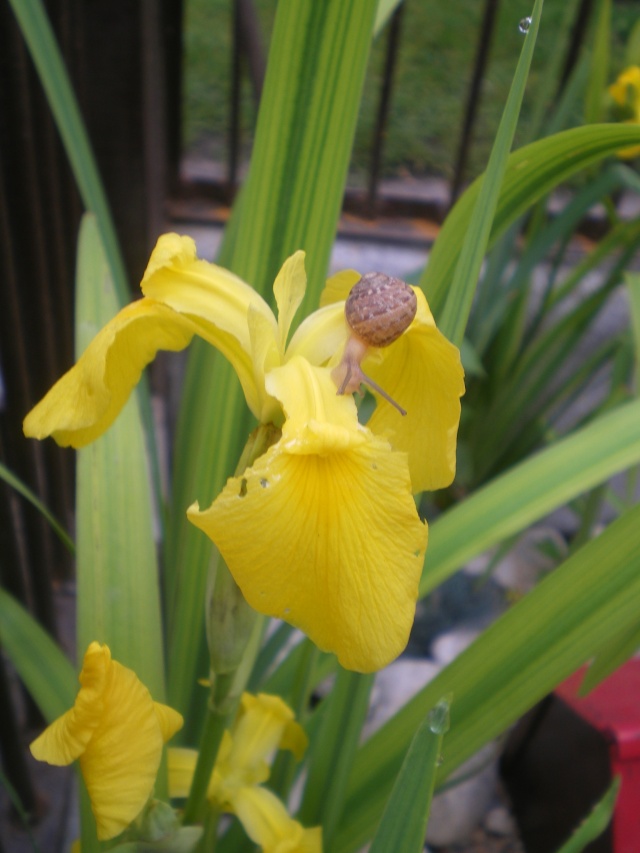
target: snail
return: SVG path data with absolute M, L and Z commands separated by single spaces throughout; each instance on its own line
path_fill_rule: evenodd
M 339 395 L 356 391 L 362 383 L 368 385 L 398 410 L 402 415 L 406 415 L 406 411 L 361 370 L 360 364 L 370 347 L 382 348 L 392 344 L 411 324 L 417 312 L 417 300 L 413 289 L 403 281 L 378 272 L 364 274 L 351 290 L 345 304 L 345 317 L 351 331 L 340 363 L 332 372 L 332 377 L 336 383 Z

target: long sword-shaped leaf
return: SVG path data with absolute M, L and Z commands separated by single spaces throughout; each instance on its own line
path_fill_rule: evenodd
M 72 554 L 75 550 L 75 546 L 70 536 L 49 510 L 23 482 L 4 465 L 0 462 L 0 479 L 2 479 L 35 507 L 43 516 L 48 522 L 61 541 Z
M 0 643 L 9 656 L 15 668 L 46 720 L 50 722 L 72 706 L 78 687 L 75 669 L 54 641 L 28 612 L 11 596 L 0 588 Z
M 164 698 L 163 662 L 157 565 L 153 532 L 154 523 L 147 457 L 136 395 L 132 395 L 122 414 L 107 433 L 91 445 L 78 452 L 77 481 L 77 520 L 78 650 L 81 655 L 92 640 L 107 642 L 116 660 L 133 669 L 158 701 Z M 78 356 L 91 339 L 116 312 L 116 299 L 95 218 L 87 214 L 82 223 L 79 245 L 76 312 L 76 349 Z
M 615 153 L 618 149 L 640 143 L 640 126 L 597 124 L 568 130 L 528 145 L 512 153 L 509 158 L 491 231 L 489 246 L 535 202 L 547 194 L 560 183 L 587 166 Z M 449 215 L 435 243 L 420 283 L 437 318 L 441 312 L 481 187 L 484 176 L 480 176 L 461 197 Z
M 150 484 L 150 473 L 138 398 L 134 393 L 113 426 L 95 442 L 78 452 L 76 504 L 77 541 L 77 649 L 81 656 L 93 640 L 108 644 L 115 660 L 134 670 L 156 700 L 164 700 L 163 640 L 160 613 L 159 579 L 153 530 L 154 518 Z M 82 223 L 79 240 L 76 292 L 76 353 L 78 357 L 97 333 L 117 311 L 117 299 L 95 216 L 86 213 Z M 81 795 L 82 850 L 88 853 L 97 850 L 94 822 L 87 796 Z M 157 790 L 162 794 L 166 784 L 161 777 Z
M 374 0 L 282 0 L 278 5 L 249 176 L 226 233 L 219 260 L 267 296 L 282 260 L 298 248 L 306 249 L 310 285 L 305 304 L 315 306 L 328 264 L 342 198 L 376 8 Z M 174 512 L 169 524 L 166 560 L 170 628 L 169 641 L 169 687 L 171 702 L 183 710 L 196 682 L 198 650 L 202 641 L 203 597 L 210 547 L 201 532 L 189 529 L 183 511 L 197 498 L 202 505 L 211 501 L 234 468 L 249 428 L 242 392 L 229 366 L 204 346 L 195 346 L 191 353 L 175 451 Z
M 95 214 L 104 249 L 114 282 L 120 306 L 129 301 L 129 293 L 126 274 L 108 203 L 99 175 L 89 140 L 62 56 L 41 0 L 9 0 L 33 59 L 67 154 L 85 207 Z
M 635 627 L 640 603 L 640 506 L 635 507 L 611 525 L 600 537 L 588 543 L 482 634 L 480 638 L 434 679 L 366 743 L 356 759 L 343 824 L 333 848 L 339 853 L 358 849 L 371 834 L 410 739 L 429 708 L 445 693 L 452 693 L 451 725 L 441 772 L 443 779 L 481 746 L 504 731 L 515 720 L 587 660 L 598 654 L 611 636 L 623 629 Z
M 427 824 L 435 782 L 437 768 L 441 757 L 441 748 L 443 736 L 449 725 L 449 701 L 443 698 L 428 715 L 414 736 L 396 780 L 371 847 L 369 853 L 419 853 L 423 850 Z
M 468 560 L 513 534 L 620 471 L 640 461 L 640 401 L 633 401 L 599 418 L 594 422 L 525 461 L 458 504 L 431 525 L 430 537 L 419 594 L 423 596 L 441 583 Z
M 607 790 L 605 794 L 571 836 L 556 853 L 581 853 L 589 843 L 599 837 L 610 822 L 614 809 L 621 782 L 620 777 L 616 777 Z
M 486 252 L 508 158 L 517 124 L 542 12 L 543 0 L 536 0 L 524 44 L 493 146 L 484 179 L 480 188 L 470 223 L 447 295 L 440 321 L 441 331 L 459 347 L 463 338 L 483 259 Z

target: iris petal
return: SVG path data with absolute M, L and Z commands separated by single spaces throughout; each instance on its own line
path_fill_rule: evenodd
M 278 310 L 278 327 L 280 351 L 283 356 L 290 328 L 296 312 L 303 300 L 306 288 L 306 274 L 304 266 L 305 253 L 299 250 L 285 261 L 277 277 L 273 288 Z
M 263 383 L 264 375 L 254 372 L 250 332 L 247 320 L 249 312 L 259 313 L 270 330 L 273 343 L 277 346 L 278 327 L 273 313 L 265 301 L 255 290 L 232 273 L 214 264 L 198 259 L 194 241 L 188 237 L 168 234 L 161 237 L 152 255 L 141 286 L 144 294 L 170 307 L 179 314 L 189 318 L 197 328 L 198 334 L 214 346 L 230 361 L 239 377 L 248 404 L 255 415 L 259 418 L 264 396 Z
M 158 349 L 177 351 L 185 348 L 190 342 L 195 329 L 192 323 L 154 300 L 142 299 L 121 310 L 93 339 L 77 363 L 55 384 L 41 401 L 25 418 L 24 431 L 27 436 L 41 439 L 50 435 L 62 446 L 83 447 L 97 438 L 109 428 L 121 410 L 138 381 L 145 366 L 154 359 Z
M 247 787 L 238 790 L 234 800 L 234 811 L 251 840 L 258 844 L 265 853 L 322 853 L 322 836 L 320 827 L 305 830 L 298 822 L 291 818 L 282 802 L 269 790 L 257 787 Z
M 393 446 L 408 453 L 413 493 L 449 486 L 455 476 L 456 458 L 456 440 L 460 414 L 460 397 L 464 392 L 463 371 L 458 350 L 438 330 L 421 291 L 414 287 L 418 300 L 417 315 L 409 329 L 394 343 L 385 349 L 375 350 L 363 363 L 364 370 L 395 400 L 408 412 L 404 418 L 383 400 L 379 399 L 368 425 L 374 433 L 388 436 Z
M 57 764 L 68 763 L 78 756 L 91 802 L 99 839 L 104 840 L 118 835 L 137 817 L 150 796 L 161 759 L 163 743 L 182 726 L 182 716 L 169 708 L 153 701 L 147 689 L 139 680 L 133 671 L 111 660 L 109 648 L 93 642 L 86 653 L 80 678 L 82 686 L 73 708 L 52 724 L 31 746 L 35 758 Z M 79 752 L 77 744 L 81 742 L 85 748 Z M 64 739 L 69 741 L 65 756 Z
M 337 396 L 328 370 L 314 368 L 297 358 L 268 376 L 269 390 L 282 401 L 288 416 L 281 440 L 240 477 L 232 478 L 209 509 L 201 512 L 195 504 L 188 512 L 189 519 L 215 541 L 248 602 L 258 611 L 281 618 L 304 630 L 321 649 L 335 652 L 344 667 L 366 673 L 383 667 L 404 650 L 413 620 L 427 536 L 426 525 L 419 520 L 411 493 L 405 453 L 392 451 L 388 443 L 357 424 L 353 399 Z

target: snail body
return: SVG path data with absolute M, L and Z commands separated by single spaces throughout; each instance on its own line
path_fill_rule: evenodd
M 360 364 L 370 347 L 383 348 L 396 341 L 411 324 L 417 312 L 417 299 L 412 287 L 399 279 L 390 277 L 378 272 L 371 272 L 362 276 L 351 290 L 345 304 L 345 317 L 351 331 L 340 364 L 331 372 L 338 389 L 338 394 L 353 393 L 363 383 L 368 385 L 396 408 L 402 415 L 406 415 L 406 411 L 361 370 Z

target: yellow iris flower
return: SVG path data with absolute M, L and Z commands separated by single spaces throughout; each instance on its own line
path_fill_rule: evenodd
M 618 78 L 608 89 L 609 93 L 616 105 L 625 113 L 625 123 L 640 124 L 640 66 L 630 66 L 619 74 Z M 618 152 L 618 156 L 623 159 L 634 159 L 640 155 L 640 146 L 631 146 Z
M 269 790 L 260 785 L 269 779 L 271 759 L 278 748 L 291 750 L 297 759 L 301 759 L 307 744 L 307 738 L 301 727 L 295 722 L 293 712 L 279 697 L 262 694 L 256 696 L 246 693 L 242 697 L 240 711 L 230 731 L 225 731 L 206 796 L 220 811 L 235 814 L 254 843 L 258 844 L 265 853 L 320 853 L 322 846 L 321 827 L 306 829 L 289 815 L 283 803 Z M 170 794 L 174 797 L 187 797 L 198 756 L 194 750 L 182 748 L 169 748 L 168 755 Z
M 320 648 L 336 653 L 343 667 L 367 673 L 385 666 L 404 649 L 411 628 L 427 540 L 427 528 L 417 514 L 412 493 L 448 486 L 454 478 L 456 437 L 464 383 L 458 350 L 438 331 L 421 290 L 415 289 L 418 304 L 415 319 L 399 339 L 384 349 L 370 349 L 362 364 L 369 376 L 408 411 L 405 418 L 375 394 L 377 406 L 366 427 L 359 423 L 353 395 L 338 395 L 331 371 L 339 362 L 349 336 L 343 301 L 360 274 L 348 270 L 328 280 L 322 307 L 304 320 L 289 340 L 292 321 L 305 293 L 304 253 L 297 252 L 285 262 L 274 285 L 278 319 L 255 290 L 228 271 L 197 258 L 192 239 L 169 233 L 159 239 L 141 284 L 144 298 L 124 308 L 95 338 L 77 363 L 24 419 L 25 435 L 38 438 L 52 435 L 59 444 L 82 447 L 102 434 L 114 421 L 144 369 L 159 349 L 180 350 L 197 334 L 221 351 L 235 368 L 251 411 L 261 423 L 281 427 L 281 438 L 238 477 L 231 478 L 209 509 L 190 506 L 187 517 L 215 542 L 248 603 L 259 612 L 285 620 L 305 631 Z
M 133 671 L 112 660 L 109 647 L 92 641 L 85 655 L 79 679 L 81 686 L 73 707 L 50 725 L 29 747 L 35 759 L 57 766 L 67 765 L 78 758 L 96 822 L 98 840 L 107 840 L 120 834 L 134 821 L 146 804 L 152 792 L 161 759 L 163 746 L 183 725 L 183 716 L 169 707 L 153 701 L 149 692 Z

